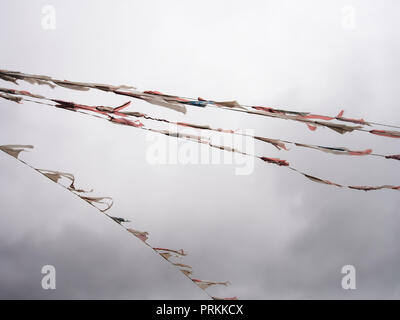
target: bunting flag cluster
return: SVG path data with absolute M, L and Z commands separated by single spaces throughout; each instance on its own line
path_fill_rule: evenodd
M 361 119 L 344 118 L 344 111 L 340 111 L 337 116 L 330 116 L 314 114 L 307 112 L 292 111 L 269 107 L 261 106 L 252 106 L 239 104 L 237 101 L 217 101 L 209 100 L 198 97 L 197 99 L 165 94 L 158 91 L 138 91 L 135 87 L 123 85 L 119 86 L 91 83 L 76 82 L 72 81 L 54 79 L 48 76 L 27 74 L 13 71 L 0 70 L 0 79 L 18 84 L 18 80 L 22 80 L 32 84 L 46 85 L 52 88 L 59 86 L 75 90 L 86 91 L 91 89 L 95 89 L 131 97 L 137 99 L 143 100 L 152 104 L 162 106 L 183 113 L 187 112 L 186 106 L 203 107 L 209 106 L 227 110 L 288 120 L 291 120 L 305 123 L 310 130 L 314 131 L 319 127 L 323 127 L 328 128 L 338 133 L 342 134 L 354 131 L 361 131 L 384 137 L 396 138 L 400 138 L 400 131 L 367 129 L 365 128 L 373 125 L 377 125 L 396 128 L 400 128 L 399 126 L 378 123 Z M 351 123 L 351 125 L 340 123 L 332 123 L 331 120 L 336 120 L 339 122 Z
M 87 190 L 76 188 L 75 183 L 75 179 L 74 174 L 58 171 L 36 168 L 20 158 L 20 153 L 34 148 L 32 145 L 0 145 L 0 151 L 8 154 L 27 166 L 59 185 L 84 201 L 109 218 L 135 237 L 142 241 L 142 243 L 151 249 L 176 268 L 194 284 L 202 290 L 211 298 L 217 300 L 236 300 L 237 297 L 220 298 L 210 295 L 207 291 L 208 287 L 220 285 L 226 286 L 230 283 L 227 281 L 223 282 L 217 281 L 200 280 L 192 277 L 193 270 L 191 266 L 181 263 L 181 258 L 188 254 L 182 249 L 177 250 L 165 248 L 155 247 L 149 244 L 148 239 L 149 233 L 134 229 L 125 225 L 126 224 L 132 222 L 124 218 L 112 216 L 105 212 L 113 206 L 113 199 L 110 197 L 98 197 L 88 196 L 94 189 Z
M 266 163 L 272 164 L 289 169 L 313 182 L 341 188 L 364 191 L 374 191 L 384 189 L 400 190 L 400 186 L 386 184 L 377 186 L 351 185 L 344 185 L 303 172 L 290 165 L 287 160 L 253 154 L 228 146 L 215 144 L 208 135 L 202 135 L 208 131 L 250 138 L 256 141 L 266 143 L 280 150 L 289 151 L 288 146 L 315 150 L 336 155 L 359 156 L 373 156 L 391 160 L 400 160 L 400 154 L 392 154 L 386 155 L 374 153 L 371 148 L 359 148 L 355 150 L 344 147 L 323 146 L 280 139 L 246 134 L 245 130 L 235 129 L 223 129 L 205 125 L 170 120 L 135 111 L 128 111 L 131 101 L 116 107 L 105 106 L 101 105 L 93 106 L 47 97 L 27 91 L 0 87 L 0 98 L 17 103 L 29 102 L 92 116 L 109 122 L 113 124 L 122 125 L 200 144 L 217 149 L 256 158 Z M 344 111 L 340 111 L 336 116 L 329 116 L 262 106 L 252 106 L 240 104 L 236 100 L 230 101 L 217 101 L 200 98 L 191 98 L 165 94 L 158 91 L 139 91 L 135 87 L 124 85 L 119 86 L 94 83 L 87 83 L 54 79 L 48 76 L 27 74 L 19 72 L 0 70 L 0 79 L 17 84 L 20 80 L 35 85 L 45 85 L 51 88 L 62 87 L 75 90 L 84 91 L 94 89 L 144 101 L 151 104 L 164 107 L 185 114 L 188 107 L 202 108 L 211 107 L 218 109 L 299 122 L 304 124 L 313 132 L 319 127 L 327 128 L 340 134 L 356 131 L 364 132 L 387 138 L 400 138 L 400 131 L 376 129 L 372 126 L 381 126 L 393 128 L 400 128 L 398 126 L 369 121 L 344 117 Z M 217 300 L 232 300 L 238 297 L 221 298 L 210 295 L 207 291 L 209 287 L 218 285 L 227 286 L 229 282 L 224 282 L 200 280 L 192 276 L 193 272 L 192 267 L 182 262 L 182 258 L 188 254 L 183 249 L 171 249 L 160 247 L 154 247 L 148 243 L 149 233 L 127 226 L 131 221 L 107 214 L 113 204 L 113 199 L 109 197 L 98 197 L 90 195 L 93 190 L 85 190 L 76 187 L 74 175 L 65 172 L 36 168 L 19 158 L 20 152 L 34 148 L 30 145 L 2 145 L 0 150 L 10 155 L 52 181 L 60 185 L 87 203 L 119 225 L 180 271 L 187 278 L 207 294 L 211 298 Z M 150 126 L 155 123 L 176 125 L 181 128 L 189 128 L 202 131 L 201 135 L 185 133 L 180 131 L 175 132 Z
M 130 106 L 130 101 L 118 107 L 100 106 L 89 106 L 72 102 L 65 101 L 58 99 L 52 99 L 26 91 L 21 91 L 13 89 L 0 88 L 0 97 L 14 102 L 21 103 L 27 101 L 71 111 L 82 113 L 109 121 L 115 124 L 124 125 L 165 135 L 170 137 L 188 140 L 194 142 L 207 145 L 212 148 L 223 150 L 257 158 L 265 162 L 288 168 L 312 181 L 342 188 L 346 188 L 355 190 L 370 191 L 385 189 L 400 190 L 400 186 L 388 185 L 372 186 L 345 185 L 319 178 L 303 172 L 291 166 L 288 161 L 276 158 L 255 155 L 247 153 L 229 146 L 218 145 L 213 143 L 209 137 L 201 136 L 180 132 L 173 132 L 166 130 L 161 130 L 146 126 L 140 119 L 155 121 L 176 125 L 182 127 L 188 127 L 196 129 L 214 131 L 231 134 L 246 136 L 262 142 L 268 143 L 280 150 L 288 150 L 286 144 L 291 144 L 298 147 L 313 149 L 320 151 L 337 155 L 362 156 L 377 156 L 388 159 L 400 160 L 400 155 L 384 155 L 372 153 L 372 149 L 358 150 L 353 150 L 343 147 L 332 147 L 313 145 L 290 141 L 249 135 L 242 133 L 237 130 L 214 128 L 207 125 L 201 125 L 172 121 L 165 119 L 157 118 L 138 112 L 126 111 L 126 108 Z
M 153 117 L 143 113 L 122 111 L 122 110 L 130 105 L 130 101 L 121 106 L 114 108 L 102 106 L 97 106 L 93 107 L 55 99 L 50 99 L 39 95 L 33 94 L 27 91 L 22 91 L 0 87 L 0 97 L 16 102 L 20 103 L 23 101 L 30 101 L 38 103 L 38 101 L 34 101 L 20 97 L 18 95 L 22 95 L 58 103 L 51 106 L 53 106 L 75 111 L 82 110 L 90 111 L 104 115 L 115 115 L 124 117 L 128 116 L 166 123 L 182 127 L 188 127 L 196 129 L 226 133 L 248 137 L 271 144 L 279 150 L 284 150 L 288 151 L 286 144 L 290 144 L 298 147 L 309 148 L 332 154 L 340 155 L 363 156 L 365 155 L 381 157 L 387 159 L 391 159 L 400 160 L 400 155 L 385 155 L 373 153 L 373 149 L 357 150 L 350 150 L 344 147 L 331 147 L 308 144 L 273 138 L 262 137 L 249 135 L 241 132 L 243 129 L 228 129 L 214 128 L 207 125 L 200 125 L 191 123 L 171 121 L 166 119 Z M 123 124 L 129 124 L 126 120 L 118 119 L 113 119 L 111 121 Z M 140 122 L 136 121 L 136 125 L 140 125 Z M 44 104 L 51 105 L 46 103 L 40 103 Z M 6 95 L 8 96 L 2 96 L 2 94 Z

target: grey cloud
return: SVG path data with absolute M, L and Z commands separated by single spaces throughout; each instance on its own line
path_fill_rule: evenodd
M 186 249 L 189 253 L 184 262 L 194 266 L 197 278 L 232 282 L 232 286 L 212 289 L 215 295 L 248 298 L 399 298 L 399 253 L 398 192 L 390 190 L 365 193 L 316 184 L 288 170 L 258 161 L 250 176 L 235 176 L 233 165 L 151 165 L 146 162 L 146 134 L 136 129 L 116 126 L 76 114 L 26 103 L 22 105 L 1 101 L 0 144 L 34 144 L 36 149 L 21 156 L 37 167 L 74 172 L 79 186 L 93 188 L 101 195 L 114 196 L 115 204 L 110 213 L 132 220 L 132 227 L 150 232 L 150 242 L 155 245 Z M 2 1 L 0 5 L 0 41 L 4 44 L 0 58 L 1 68 L 80 81 L 133 85 L 141 89 L 218 100 L 237 100 L 241 103 L 283 107 L 333 115 L 343 108 L 346 116 L 391 123 L 398 123 L 398 40 L 397 1 L 335 1 L 328 5 L 319 1 L 254 1 L 243 7 L 243 2 L 233 1 L 229 6 L 216 5 L 212 2 L 149 1 L 144 3 L 117 1 L 112 5 L 105 1 L 54 1 L 58 26 L 52 31 L 42 31 L 40 21 L 43 1 Z M 207 297 L 179 273 L 135 239 L 112 224 L 90 207 L 6 155 L 0 153 L 0 298 L 32 298 L 144 298 L 199 299 Z M 378 153 L 398 154 L 399 141 L 361 133 L 341 135 L 321 128 L 312 133 L 302 124 L 230 113 L 212 109 L 202 110 L 188 107 L 188 114 L 184 115 L 133 100 L 132 110 L 180 121 L 211 125 L 223 128 L 252 128 L 259 135 L 308 143 L 364 149 L 370 147 Z M 313 175 L 346 184 L 399 184 L 400 176 L 396 161 L 362 157 L 338 157 L 316 151 L 292 148 L 291 152 L 277 151 L 274 147 L 256 143 L 256 154 L 286 159 L 295 166 Z M 21 84 L 19 88 L 52 97 L 94 105 L 120 106 L 127 99 L 96 91 L 80 92 Z M 55 264 L 57 272 L 57 290 L 45 292 L 40 286 L 40 268 L 45 264 Z M 341 266 L 352 263 L 357 269 L 357 291 L 341 290 Z M 351 4 L 356 8 L 356 30 L 346 30 L 341 27 L 341 7 Z

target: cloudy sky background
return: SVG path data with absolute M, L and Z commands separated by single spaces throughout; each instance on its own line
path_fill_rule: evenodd
M 27 103 L 21 105 L 1 100 L 0 144 L 32 144 L 36 149 L 20 156 L 37 167 L 75 173 L 78 186 L 96 189 L 96 195 L 112 196 L 116 203 L 109 213 L 132 220 L 131 226 L 150 233 L 149 241 L 152 245 L 187 250 L 190 254 L 182 261 L 193 266 L 196 278 L 231 282 L 231 286 L 211 289 L 210 293 L 219 296 L 237 296 L 242 299 L 337 298 L 400 298 L 400 225 L 398 192 L 390 190 L 363 192 L 316 184 L 284 168 L 255 161 L 253 174 L 237 176 L 234 164 L 194 165 L 151 165 L 145 157 L 151 143 L 145 131 L 115 125 L 79 114 Z M 399 125 L 399 3 L 395 1 L 220 1 L 19 1 L 3 0 L 0 4 L 0 68 L 78 81 L 133 85 L 140 89 L 215 100 L 237 100 L 243 104 L 286 107 L 293 110 L 335 115 L 343 108 L 349 117 Z M 155 299 L 204 299 L 206 295 L 170 265 L 129 234 L 91 207 L 6 154 L 0 153 L 0 298 Z M 343 135 L 321 128 L 311 133 L 304 124 L 213 109 L 188 108 L 187 115 L 133 100 L 131 109 L 173 120 L 208 124 L 223 128 L 251 128 L 259 135 L 321 145 L 343 146 L 359 150 L 371 148 L 378 154 L 399 154 L 399 141 L 359 132 Z M 289 153 L 265 144 L 255 143 L 256 154 L 286 159 L 299 170 L 344 184 L 363 185 L 400 184 L 398 162 L 379 158 L 338 156 L 293 147 Z M 96 91 L 82 92 L 59 88 L 52 90 L 44 86 L 34 86 L 21 82 L 20 87 L 1 80 L 0 86 L 24 89 L 51 97 L 88 104 L 118 106 L 130 99 Z M 341 267 L 348 264 L 355 265 L 357 272 L 357 290 L 341 289 Z M 57 290 L 42 290 L 41 267 L 54 264 L 57 272 Z M 53 5 L 56 11 L 56 30 L 44 30 L 41 25 L 43 5 Z M 344 6 L 352 6 L 355 11 L 355 29 L 343 28 Z M 223 152 L 215 150 L 211 154 L 224 156 Z

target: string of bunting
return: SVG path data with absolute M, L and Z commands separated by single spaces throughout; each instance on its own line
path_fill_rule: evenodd
M 217 145 L 212 142 L 208 137 L 199 136 L 180 132 L 173 132 L 166 130 L 160 130 L 145 126 L 140 120 L 130 120 L 131 117 L 177 124 L 181 126 L 197 128 L 198 129 L 213 130 L 230 133 L 234 133 L 234 130 L 213 129 L 208 126 L 201 126 L 178 122 L 172 122 L 168 120 L 155 118 L 136 112 L 123 111 L 130 105 L 130 101 L 116 108 L 105 106 L 89 106 L 72 102 L 68 102 L 57 99 L 48 99 L 43 96 L 38 95 L 25 91 L 19 91 L 12 89 L 0 89 L 0 97 L 19 103 L 23 101 L 30 101 L 71 111 L 78 112 L 104 119 L 116 124 L 124 125 L 161 134 L 168 136 L 192 141 L 225 151 L 238 153 L 243 155 L 255 157 L 265 162 L 288 168 L 312 181 L 328 185 L 356 190 L 369 191 L 384 189 L 400 190 L 400 186 L 390 185 L 371 186 L 355 185 L 343 185 L 329 180 L 316 177 L 290 166 L 288 161 L 277 158 L 256 155 L 247 153 L 229 146 Z M 360 151 L 356 151 L 341 147 L 342 148 L 316 146 L 292 142 L 288 142 L 300 147 L 310 148 L 329 153 L 343 155 L 367 155 L 372 153 L 371 149 Z M 282 140 L 277 140 L 261 137 L 254 137 L 255 139 L 272 144 L 279 149 L 287 149 Z M 28 96 L 32 98 L 49 100 L 53 104 L 27 99 L 17 95 Z M 384 157 L 390 159 L 400 160 L 400 155 L 391 155 L 387 156 L 376 154 L 376 156 Z
M 374 124 L 394 128 L 400 128 L 400 126 L 385 124 L 358 119 L 346 118 L 342 109 L 337 116 L 329 116 L 314 114 L 307 112 L 294 111 L 262 106 L 252 106 L 239 104 L 237 101 L 216 101 L 205 99 L 199 97 L 196 99 L 165 94 L 158 91 L 138 91 L 135 87 L 123 85 L 117 86 L 93 83 L 87 83 L 54 79 L 48 76 L 27 74 L 19 72 L 4 70 L 0 70 L 0 79 L 18 84 L 18 80 L 22 80 L 32 84 L 46 85 L 52 88 L 58 86 L 81 91 L 86 91 L 91 89 L 95 89 L 146 101 L 152 104 L 162 106 L 183 113 L 187 112 L 186 106 L 203 107 L 209 106 L 227 110 L 257 115 L 296 121 L 305 123 L 310 130 L 314 131 L 319 127 L 326 127 L 338 133 L 342 134 L 354 131 L 361 131 L 384 137 L 396 138 L 400 138 L 400 131 L 387 130 L 364 129 Z M 352 125 L 328 122 L 332 120 L 336 120 L 340 122 L 352 123 Z
M 180 259 L 188 254 L 182 249 L 177 250 L 165 248 L 155 247 L 149 244 L 148 239 L 149 233 L 134 229 L 125 225 L 132 222 L 124 218 L 112 216 L 105 212 L 113 206 L 113 199 L 110 197 L 95 197 L 87 195 L 94 190 L 87 190 L 76 188 L 75 183 L 75 178 L 73 174 L 59 171 L 36 168 L 19 158 L 21 152 L 33 149 L 33 145 L 0 145 L 0 150 L 16 159 L 23 164 L 29 167 L 70 192 L 93 207 L 116 223 L 128 232 L 140 240 L 148 247 L 180 271 L 187 278 L 207 294 L 211 298 L 215 300 L 236 300 L 237 297 L 220 298 L 213 296 L 206 291 L 211 286 L 221 285 L 225 286 L 230 285 L 228 281 L 221 282 L 217 281 L 200 280 L 192 277 L 193 270 L 191 266 L 181 263 Z
M 75 108 L 76 110 L 81 109 L 87 110 L 103 114 L 106 112 L 124 117 L 131 116 L 138 118 L 143 118 L 147 120 L 156 121 L 184 127 L 188 127 L 196 129 L 213 131 L 243 136 L 268 143 L 274 146 L 279 150 L 290 151 L 285 144 L 290 144 L 298 147 L 315 149 L 320 151 L 337 155 L 364 156 L 372 156 L 381 157 L 387 159 L 391 159 L 400 160 L 400 155 L 385 155 L 373 153 L 373 149 L 357 150 L 351 150 L 345 147 L 332 147 L 301 143 L 287 140 L 250 135 L 242 132 L 242 129 L 238 129 L 234 130 L 230 129 L 213 128 L 208 125 L 201 125 L 183 122 L 176 122 L 161 118 L 156 118 L 140 112 L 131 112 L 123 111 L 123 109 L 129 106 L 130 102 L 126 103 L 119 107 L 115 108 L 100 106 L 91 107 L 55 99 L 51 99 L 25 91 L 21 91 L 13 89 L 3 88 L 0 87 L 0 91 L 4 94 L 0 93 L 0 97 L 16 102 L 26 101 L 30 101 L 30 100 L 17 97 L 14 95 L 22 95 L 34 98 L 47 100 L 51 102 L 57 102 L 59 107 L 63 107 L 69 109 Z

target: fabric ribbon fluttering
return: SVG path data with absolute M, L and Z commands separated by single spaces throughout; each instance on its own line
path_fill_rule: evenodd
M 228 129 L 214 128 L 207 125 L 201 125 L 183 122 L 176 122 L 161 118 L 156 118 L 140 112 L 122 111 L 132 103 L 130 101 L 120 106 L 115 108 L 104 106 L 88 106 L 65 101 L 57 99 L 51 99 L 31 93 L 27 91 L 21 91 L 10 89 L 0 87 L 0 91 L 9 94 L 8 100 L 20 103 L 24 101 L 30 101 L 47 105 L 49 104 L 31 100 L 20 97 L 17 95 L 23 95 L 51 102 L 55 102 L 58 104 L 52 106 L 60 108 L 79 112 L 83 110 L 88 111 L 102 115 L 108 115 L 111 122 L 134 126 L 142 126 L 140 120 L 130 121 L 125 118 L 116 118 L 112 116 L 128 117 L 128 116 L 175 125 L 182 127 L 187 127 L 195 129 L 204 130 L 243 136 L 252 138 L 258 141 L 262 141 L 272 145 L 279 150 L 284 150 L 288 151 L 286 144 L 290 144 L 298 147 L 309 148 L 328 153 L 339 155 L 362 156 L 367 155 L 381 157 L 387 159 L 391 159 L 400 160 L 399 155 L 385 155 L 373 153 L 373 149 L 357 150 L 350 150 L 344 147 L 331 147 L 307 144 L 285 140 L 250 135 L 241 132 L 241 128 L 236 130 Z
M 154 91 L 150 90 L 142 91 L 137 90 L 133 87 L 124 85 L 120 86 L 109 85 L 93 83 L 87 83 L 53 79 L 48 76 L 27 74 L 19 72 L 4 70 L 0 70 L 0 79 L 18 84 L 18 80 L 22 80 L 32 84 L 46 85 L 52 88 L 59 86 L 75 90 L 86 91 L 90 89 L 95 89 L 142 100 L 152 104 L 162 106 L 183 113 L 187 112 L 186 106 L 203 107 L 209 106 L 227 110 L 247 113 L 257 115 L 296 121 L 305 123 L 310 130 L 315 131 L 317 127 L 325 127 L 341 134 L 354 131 L 363 131 L 384 137 L 399 138 L 400 132 L 396 131 L 376 130 L 371 130 L 363 128 L 373 125 L 377 125 L 396 128 L 400 128 L 397 126 L 368 121 L 343 117 L 344 111 L 340 111 L 337 116 L 330 116 L 314 114 L 306 112 L 293 111 L 261 106 L 252 106 L 239 104 L 237 101 L 217 101 L 209 100 L 198 97 L 197 99 L 165 94 L 158 91 Z M 351 123 L 354 125 L 347 125 L 339 123 L 331 123 L 332 119 L 341 122 Z
M 130 221 L 120 217 L 114 217 L 105 212 L 111 208 L 114 200 L 110 197 L 90 197 L 85 194 L 91 192 L 94 190 L 87 191 L 75 188 L 75 178 L 73 174 L 58 171 L 35 168 L 19 157 L 21 152 L 27 151 L 34 148 L 32 145 L 0 145 L 0 151 L 8 154 L 27 166 L 44 176 L 53 182 L 56 183 L 76 196 L 83 200 L 116 223 L 140 240 L 146 245 L 176 268 L 188 278 L 191 282 L 195 284 L 207 294 L 211 299 L 236 299 L 236 297 L 232 298 L 217 298 L 209 294 L 206 290 L 209 287 L 213 285 L 222 285 L 226 286 L 229 282 L 216 282 L 199 280 L 192 277 L 192 267 L 176 261 L 176 258 L 180 258 L 188 254 L 182 249 L 177 250 L 165 248 L 154 247 L 147 242 L 149 233 L 147 232 L 139 231 L 125 226 L 124 223 L 129 223 Z M 66 179 L 68 183 L 62 183 L 62 179 Z
M 257 158 L 265 162 L 288 168 L 304 176 L 312 181 L 354 190 L 371 191 L 386 189 L 399 190 L 399 186 L 388 185 L 376 186 L 362 186 L 344 185 L 337 183 L 333 183 L 328 180 L 315 177 L 307 173 L 302 172 L 291 166 L 287 160 L 276 158 L 256 155 L 247 153 L 229 146 L 216 145 L 207 137 L 200 136 L 186 133 L 155 129 L 144 125 L 139 119 L 142 118 L 146 120 L 157 121 L 177 125 L 183 127 L 189 127 L 202 130 L 208 130 L 222 132 L 232 134 L 239 134 L 235 130 L 217 129 L 204 125 L 199 125 L 180 122 L 175 122 L 164 119 L 156 118 L 137 112 L 126 111 L 125 109 L 130 105 L 130 101 L 118 107 L 98 106 L 89 106 L 72 102 L 68 102 L 57 99 L 51 99 L 43 97 L 32 100 L 18 96 L 20 95 L 34 97 L 39 96 L 26 91 L 13 93 L 11 89 L 6 89 L 0 88 L 0 92 L 6 92 L 12 96 L 15 95 L 20 99 L 16 102 L 29 101 L 44 105 L 56 107 L 64 110 L 77 112 L 103 119 L 116 124 L 128 126 L 165 135 L 169 137 L 188 140 L 196 143 L 205 144 L 212 148 L 223 150 Z M 332 154 L 339 155 L 359 156 L 372 155 L 390 159 L 399 160 L 400 155 L 388 155 L 372 154 L 372 149 L 360 150 L 353 150 L 343 147 L 328 147 L 305 144 L 301 143 L 241 134 L 270 144 L 280 150 L 288 150 L 285 144 L 292 144 L 298 147 L 313 149 Z M 88 199 L 88 201 L 98 201 L 98 199 Z M 44 99 L 49 102 L 43 102 Z

